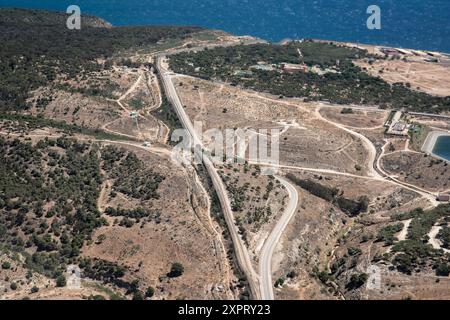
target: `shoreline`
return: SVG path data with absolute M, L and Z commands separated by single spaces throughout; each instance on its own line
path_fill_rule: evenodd
M 450 132 L 440 131 L 433 131 L 428 134 L 428 135 L 421 149 L 421 150 L 427 154 L 444 161 L 449 162 L 450 162 L 450 159 L 447 159 L 436 154 L 433 151 L 435 147 L 437 141 L 439 137 L 446 136 L 450 136 Z
M 246 30 L 231 30 L 228 26 L 220 25 L 213 25 L 208 22 L 198 23 L 198 21 L 181 21 L 175 22 L 171 20 L 164 22 L 159 21 L 155 22 L 143 18 L 128 20 L 120 19 L 116 16 L 109 16 L 103 12 L 98 11 L 98 9 L 87 6 L 87 10 L 84 5 L 82 8 L 83 16 L 99 18 L 109 23 L 114 27 L 153 26 L 196 26 L 208 30 L 219 30 L 237 36 L 249 36 L 263 40 L 273 44 L 277 44 L 286 41 L 298 41 L 304 39 L 309 39 L 346 44 L 354 44 L 358 46 L 371 46 L 393 48 L 403 50 L 407 50 L 428 52 L 434 54 L 442 54 L 450 57 L 450 48 L 445 48 L 438 45 L 430 46 L 423 45 L 420 43 L 409 43 L 404 42 L 400 39 L 388 38 L 379 39 L 361 38 L 352 39 L 353 33 L 349 29 L 345 35 L 327 34 L 321 40 L 315 35 L 308 33 L 300 35 L 296 33 L 291 36 L 285 34 L 279 35 L 259 34 L 258 29 Z M 66 6 L 63 4 L 52 4 L 45 6 L 38 4 L 29 5 L 16 3 L 12 4 L 7 3 L 3 5 L 0 5 L 0 9 L 10 9 L 33 10 L 56 12 L 65 15 Z M 131 17 L 128 14 L 127 18 Z

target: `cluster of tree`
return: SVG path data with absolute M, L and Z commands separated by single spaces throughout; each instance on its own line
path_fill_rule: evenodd
M 29 268 L 55 278 L 59 276 L 67 262 L 77 258 L 85 241 L 90 239 L 93 231 L 106 223 L 97 209 L 96 204 L 102 180 L 97 154 L 89 145 L 66 138 L 45 139 L 34 145 L 16 140 L 11 141 L 0 138 L 0 172 L 2 177 L 0 183 L 0 240 L 3 246 L 26 255 L 26 264 Z M 30 249 L 34 254 L 26 254 Z
M 139 171 L 133 171 L 131 166 L 127 165 L 131 162 L 137 161 L 137 157 L 133 154 L 129 154 L 120 164 L 113 173 L 116 178 L 114 185 L 115 190 L 134 198 L 143 200 L 158 199 L 160 196 L 157 191 L 161 182 L 166 178 L 158 173 L 150 169 L 143 168 L 141 162 L 139 162 Z
M 394 219 L 401 220 L 412 219 L 408 231 L 406 240 L 400 241 L 394 244 L 392 251 L 395 255 L 392 261 L 399 271 L 410 275 L 414 270 L 420 269 L 427 265 L 431 265 L 436 269 L 436 273 L 443 269 L 443 266 L 448 266 L 448 260 L 442 250 L 435 249 L 428 243 L 429 239 L 428 235 L 432 227 L 441 219 L 448 219 L 450 216 L 450 204 L 444 204 L 426 212 L 420 208 L 401 214 L 394 216 Z
M 376 241 L 381 241 L 385 242 L 386 245 L 391 245 L 396 241 L 398 240 L 395 236 L 396 233 L 400 232 L 403 228 L 404 227 L 403 223 L 395 223 L 397 224 L 387 226 L 379 230 L 378 234 L 376 238 Z
M 299 178 L 292 174 L 288 174 L 288 178 L 296 184 L 302 188 L 306 190 L 312 194 L 329 202 L 332 202 L 339 192 L 339 190 L 335 188 L 331 188 L 310 180 L 299 179 Z
M 115 217 L 119 216 L 138 219 L 141 218 L 147 217 L 149 216 L 149 212 L 145 209 L 140 207 L 134 209 L 130 209 L 130 210 L 120 208 L 116 209 L 112 208 L 113 207 L 109 207 L 105 209 L 105 214 Z
M 254 230 L 258 230 L 261 226 L 263 223 L 267 223 L 272 213 L 270 206 L 266 206 L 268 207 L 256 207 L 251 210 L 246 217 L 246 222 L 251 225 L 251 224 L 255 224 L 254 229 Z
M 363 196 L 359 197 L 357 201 L 346 198 L 341 195 L 339 189 L 335 188 L 328 187 L 316 182 L 309 180 L 300 179 L 293 174 L 288 174 L 287 177 L 296 184 L 307 191 L 316 196 L 334 204 L 340 208 L 344 212 L 348 215 L 352 217 L 356 216 L 363 212 L 367 211 L 369 200 L 367 196 Z
M 266 92 L 279 96 L 294 97 L 303 97 L 309 100 L 322 100 L 340 104 L 366 104 L 377 105 L 384 108 L 404 108 L 415 111 L 442 112 L 450 110 L 450 97 L 436 97 L 413 90 L 403 83 L 390 84 L 379 77 L 371 76 L 351 61 L 355 59 L 369 57 L 366 51 L 320 42 L 307 41 L 283 46 L 274 44 L 244 45 L 200 51 L 194 53 L 190 52 L 181 53 L 171 57 L 170 62 L 171 68 L 178 72 L 206 79 L 216 79 L 254 90 Z M 316 65 L 323 68 L 331 68 L 336 71 L 323 74 L 311 72 L 284 73 L 277 70 L 259 70 L 249 67 L 263 61 L 269 64 L 292 63 L 304 63 L 309 66 Z M 302 54 L 301 58 L 298 49 Z
M 101 281 L 118 286 L 120 288 L 125 288 L 129 292 L 135 292 L 137 288 L 137 282 L 128 282 L 122 279 L 127 273 L 127 268 L 116 263 L 100 259 L 84 258 L 80 260 L 79 266 L 83 271 L 84 276 L 92 279 Z
M 124 279 L 129 269 L 114 262 L 98 259 L 84 258 L 80 260 L 79 265 L 86 277 L 100 281 L 104 283 L 113 285 L 126 290 L 126 295 L 131 295 L 133 300 L 142 300 L 146 297 L 151 298 L 154 294 L 154 289 L 150 287 L 146 289 L 145 295 L 140 289 L 139 279 L 128 281 Z
M 354 112 L 352 108 L 344 108 L 341 110 L 341 114 L 353 114 Z
M 151 111 L 152 115 L 165 123 L 169 128 L 171 132 L 177 129 L 182 128 L 182 125 L 177 115 L 173 106 L 169 101 L 166 95 L 164 90 L 161 90 L 161 97 L 162 103 L 160 107 L 156 109 Z M 161 78 L 161 77 L 158 73 L 157 76 L 160 88 L 163 88 L 163 84 Z
M 84 24 L 82 29 L 75 32 L 65 27 L 67 16 L 52 12 L 12 9 L 1 9 L 0 14 L 0 42 L 3 44 L 0 49 L 0 111 L 24 109 L 28 107 L 27 100 L 30 91 L 54 81 L 58 76 L 63 75 L 71 79 L 82 73 L 87 74 L 109 68 L 109 64 L 98 63 L 99 58 L 107 59 L 121 51 L 141 49 L 155 44 L 159 41 L 164 39 L 183 38 L 202 29 L 192 27 L 165 27 L 161 26 L 149 27 L 105 27 L 104 23 L 93 23 L 96 18 L 83 18 L 90 23 Z
M 234 212 L 241 212 L 243 209 L 244 204 L 247 199 L 246 191 L 247 192 L 249 188 L 249 183 L 246 183 L 242 186 L 238 186 L 238 180 L 237 178 L 234 182 L 230 183 L 226 183 L 226 186 L 230 196 L 231 200 L 231 207 Z
M 351 290 L 353 290 L 359 288 L 365 284 L 368 278 L 368 275 L 365 273 L 355 273 L 350 277 L 350 281 L 348 283 L 346 287 Z
M 19 114 L 5 113 L 0 112 L 0 121 L 14 121 L 16 128 L 22 128 L 26 130 L 30 130 L 35 129 L 46 127 L 50 127 L 62 130 L 63 131 L 68 134 L 80 134 L 84 135 L 91 136 L 97 139 L 110 140 L 116 141 L 119 140 L 132 140 L 129 138 L 114 134 L 109 133 L 97 128 L 97 129 L 90 128 L 71 124 L 68 124 L 64 121 L 59 121 L 38 116 L 37 117 L 33 116 Z
M 129 228 L 133 227 L 135 223 L 139 223 L 141 219 L 146 218 L 147 221 L 152 220 L 158 223 L 160 222 L 160 212 L 153 210 L 150 211 L 140 207 L 133 209 L 128 209 L 107 207 L 104 214 L 115 217 L 124 217 L 118 222 L 120 226 Z
M 448 226 L 444 226 L 439 232 L 437 236 L 437 237 L 442 243 L 442 247 L 447 248 L 445 249 L 450 249 L 450 229 Z
M 112 146 L 104 147 L 102 152 L 103 168 L 104 170 L 110 172 L 115 181 L 113 187 L 116 192 L 120 192 L 136 199 L 144 200 L 159 199 L 160 196 L 157 191 L 161 182 L 165 180 L 164 176 L 146 167 L 142 161 L 134 154 Z
M 67 82 L 60 83 L 54 84 L 53 88 L 58 90 L 67 92 L 73 94 L 81 94 L 85 96 L 98 97 L 98 96 L 109 99 L 113 99 L 115 98 L 113 93 L 120 90 L 120 85 L 108 79 L 102 79 L 102 83 L 88 83 L 84 85 L 74 86 Z M 52 100 L 51 95 L 47 101 L 38 102 L 37 107 L 44 108 Z M 74 114 L 77 113 L 75 109 Z

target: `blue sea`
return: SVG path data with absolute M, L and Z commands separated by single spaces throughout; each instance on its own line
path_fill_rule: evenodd
M 435 154 L 450 161 L 450 136 L 442 136 L 437 139 L 437 140 L 434 147 L 433 152 Z
M 273 0 L 67 0 L 0 0 L 0 7 L 13 7 L 36 8 L 65 11 L 68 6 L 74 4 L 79 5 L 82 12 L 99 16 L 116 25 L 146 25 L 150 24 L 193 25 L 224 30 L 239 35 L 251 35 L 275 42 L 288 38 L 293 39 L 314 38 L 375 44 L 450 52 L 450 0 Z M 370 30 L 365 26 L 368 15 L 366 11 L 369 5 L 378 5 L 381 9 L 382 30 Z

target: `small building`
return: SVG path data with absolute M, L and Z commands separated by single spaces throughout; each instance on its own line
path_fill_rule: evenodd
M 386 133 L 390 135 L 401 136 L 407 136 L 409 127 L 408 124 L 402 121 L 396 121 L 398 122 L 393 122 L 393 123 L 388 129 Z
M 439 61 L 439 59 L 434 57 L 430 58 L 425 59 L 425 62 L 436 63 L 440 62 Z
M 391 48 L 381 48 L 381 52 L 385 53 L 383 54 L 391 55 L 395 55 L 400 53 L 397 49 Z
M 450 194 L 439 194 L 437 198 L 438 201 L 443 202 L 450 202 Z
M 389 117 L 384 126 L 387 128 L 386 133 L 387 135 L 404 136 L 408 136 L 409 127 L 410 127 L 408 123 L 404 120 L 401 120 L 404 116 L 403 112 L 398 110 L 391 112 L 391 113 Z
M 281 69 L 285 72 L 291 73 L 298 72 L 308 72 L 308 66 L 304 64 L 296 64 L 286 63 L 282 63 L 281 65 Z
M 403 122 L 398 122 L 393 125 L 392 130 L 396 132 L 401 132 L 403 131 L 407 128 L 407 124 Z

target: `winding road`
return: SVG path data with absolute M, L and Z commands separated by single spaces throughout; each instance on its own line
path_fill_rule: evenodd
M 209 155 L 203 153 L 202 159 L 218 196 L 231 239 L 233 244 L 237 262 L 249 285 L 250 293 L 253 298 L 259 300 L 261 296 L 259 288 L 259 277 L 253 267 L 248 250 L 239 234 L 236 226 L 234 222 L 234 218 L 227 192 L 225 186 L 212 161 Z M 161 76 L 163 85 L 168 99 L 172 104 L 183 126 L 188 132 L 191 137 L 194 148 L 194 150 L 203 150 L 203 146 L 202 142 L 194 129 L 193 125 L 185 111 L 172 81 L 172 73 L 162 67 L 162 62 L 165 57 L 163 54 L 156 57 L 156 67 Z
M 296 212 L 298 201 L 298 193 L 295 187 L 284 178 L 277 176 L 276 177 L 286 189 L 288 192 L 290 200 L 282 216 L 269 236 L 266 240 L 262 249 L 259 264 L 260 284 L 261 298 L 264 300 L 274 300 L 273 286 L 271 264 L 274 251 L 282 234 L 289 222 Z
M 215 190 L 219 198 L 221 206 L 231 239 L 233 244 L 237 262 L 241 271 L 245 276 L 249 286 L 251 296 L 255 299 L 274 300 L 272 276 L 272 257 L 283 232 L 294 215 L 297 211 L 298 201 L 298 193 L 295 187 L 284 178 L 276 176 L 277 180 L 285 187 L 289 195 L 289 202 L 282 216 L 264 243 L 259 260 L 259 274 L 255 272 L 248 250 L 241 237 L 235 224 L 234 217 L 226 188 L 209 155 L 203 152 L 204 146 L 183 106 L 171 78 L 176 75 L 164 67 L 162 62 L 167 57 L 161 54 L 156 57 L 156 67 L 161 77 L 164 90 L 184 128 L 188 131 L 194 147 L 195 152 L 202 152 L 201 158 L 206 169 L 212 181 Z M 385 151 L 384 146 L 381 153 L 377 158 L 377 151 L 374 144 L 364 135 L 343 125 L 324 118 L 320 113 L 320 109 L 327 105 L 322 104 L 314 110 L 317 118 L 344 131 L 361 140 L 368 152 L 368 176 L 360 176 L 331 170 L 282 166 L 281 167 L 348 176 L 358 178 L 387 182 L 414 191 L 430 201 L 433 207 L 437 205 L 434 194 L 420 188 L 399 181 L 385 172 L 382 168 L 380 161 Z

